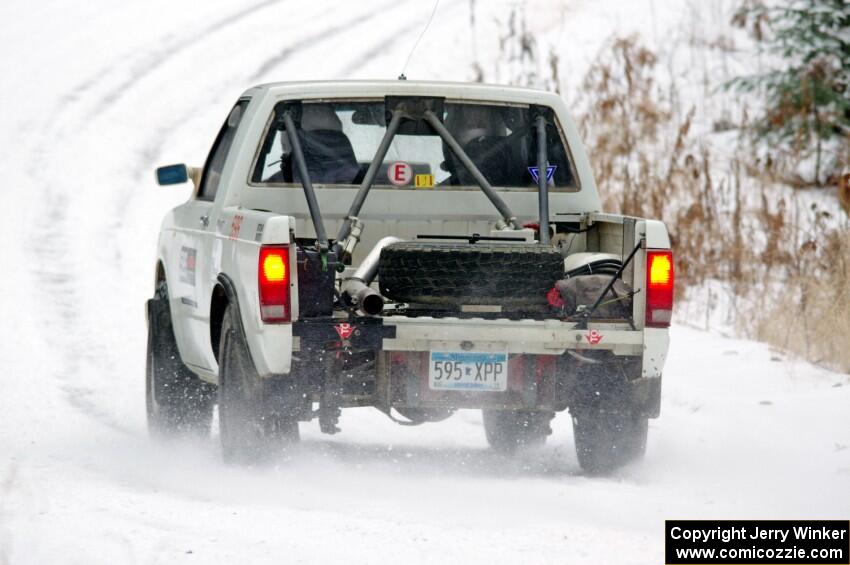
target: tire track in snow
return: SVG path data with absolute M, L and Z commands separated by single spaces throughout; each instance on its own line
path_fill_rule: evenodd
M 313 33 L 297 40 L 263 63 L 258 68 L 247 80 L 250 85 L 259 80 L 268 72 L 303 51 L 337 40 L 336 34 L 354 29 L 385 13 L 387 7 L 399 8 L 403 4 L 411 4 L 412 0 L 400 3 L 396 0 L 385 3 L 368 13 L 359 15 L 325 30 Z M 159 158 L 162 142 L 170 137 L 187 121 L 202 111 L 195 105 L 188 111 L 165 126 L 158 128 L 151 141 L 141 149 L 140 156 L 132 170 L 132 178 L 138 182 L 145 175 L 150 174 Z M 397 31 L 377 47 L 372 48 L 369 53 L 379 53 L 382 47 L 393 45 L 406 34 L 422 25 L 421 21 L 415 19 L 413 23 Z M 207 100 L 217 100 L 231 88 L 221 83 L 218 87 L 208 92 Z M 369 61 L 360 61 L 361 57 L 354 63 L 356 71 Z M 343 76 L 349 76 L 351 72 L 347 65 L 343 65 Z
M 31 248 L 40 265 L 31 269 L 35 287 L 43 289 L 44 306 L 53 314 L 57 313 L 61 328 L 58 334 L 63 338 L 49 338 L 52 345 L 65 352 L 61 359 L 61 366 L 55 374 L 60 389 L 71 406 L 117 431 L 133 435 L 133 430 L 95 401 L 96 388 L 85 385 L 84 370 L 95 370 L 102 373 L 116 372 L 117 368 L 108 358 L 106 347 L 95 337 L 79 333 L 80 309 L 79 277 L 74 274 L 75 266 L 66 249 L 70 234 L 68 213 L 69 195 L 75 193 L 65 184 L 57 185 L 54 179 L 37 166 L 43 153 L 39 148 L 66 141 L 70 136 L 80 134 L 80 129 L 69 126 L 74 122 L 76 104 L 68 106 L 66 100 L 52 117 L 53 127 L 41 127 L 43 132 L 31 153 L 34 182 L 45 187 L 46 223 L 37 227 L 29 239 Z M 235 21 L 231 15 L 215 22 L 203 30 L 180 42 L 169 51 L 173 57 L 164 58 L 165 49 L 160 49 L 142 59 L 143 63 L 132 81 L 125 81 L 99 98 L 98 112 L 88 114 L 81 128 L 91 129 L 103 110 L 118 104 L 130 88 L 136 88 L 145 83 L 160 66 L 201 41 L 215 38 L 215 32 L 228 28 Z M 399 6 L 398 2 L 390 1 L 382 4 L 373 10 L 304 37 L 266 61 L 260 68 L 271 69 L 304 50 L 336 40 L 335 34 L 361 26 L 387 10 Z M 133 178 L 138 179 L 152 167 L 158 156 L 162 140 L 172 135 L 187 118 L 199 110 L 193 110 L 165 128 L 157 129 L 152 143 L 142 150 L 143 159 L 133 171 Z M 91 77 L 79 85 L 73 92 L 79 95 L 96 89 L 107 77 Z M 116 212 L 114 221 L 107 227 L 109 232 L 120 228 L 129 209 L 124 198 L 123 204 Z M 237 21 L 282 0 L 267 0 L 237 13 Z M 221 86 L 213 96 L 220 96 L 228 89 Z M 67 125 L 55 127 L 65 121 Z M 110 238 L 100 238 L 109 243 Z
M 40 165 L 44 153 L 41 148 L 55 145 L 80 132 L 80 128 L 73 127 L 76 104 L 64 97 L 55 112 L 51 114 L 51 128 L 44 124 L 30 152 L 34 183 L 45 187 L 45 222 L 37 227 L 28 239 L 36 261 L 30 271 L 35 288 L 44 288 L 40 300 L 35 302 L 46 306 L 51 318 L 60 321 L 62 339 L 48 338 L 49 342 L 66 353 L 61 357 L 61 366 L 54 375 L 64 396 L 71 406 L 115 430 L 125 433 L 133 433 L 126 425 L 100 406 L 93 398 L 95 389 L 84 384 L 83 368 L 95 368 L 102 364 L 108 353 L 99 340 L 79 335 L 80 310 L 77 305 L 80 297 L 73 274 L 75 266 L 68 258 L 66 248 L 69 234 L 68 207 L 70 194 L 75 193 L 64 182 L 59 186 Z M 88 114 L 83 120 L 83 129 L 89 129 L 102 111 L 118 103 L 129 88 L 137 84 L 165 62 L 164 53 L 180 53 L 253 14 L 284 0 L 266 0 L 219 19 L 186 39 L 146 56 L 132 81 L 124 81 L 119 87 L 110 89 L 100 100 L 97 112 Z M 78 85 L 71 93 L 77 97 L 95 88 L 107 80 L 107 75 L 93 75 Z M 122 223 L 118 220 L 109 226 L 110 231 L 119 228 Z M 117 63 L 110 67 L 120 67 Z
M 8 465 L 8 470 L 5 476 L 0 475 L 0 565 L 7 565 L 9 562 L 9 551 L 12 546 L 12 538 L 6 523 L 10 514 L 7 506 L 12 494 L 18 474 L 19 463 L 13 459 Z
M 68 194 L 56 194 L 48 187 L 46 219 L 39 227 L 39 231 L 28 238 L 35 261 L 30 273 L 34 280 L 34 288 L 39 289 L 39 299 L 34 302 L 47 310 L 45 318 L 57 322 L 57 331 L 46 334 L 49 347 L 58 349 L 63 353 L 60 357 L 60 366 L 53 375 L 62 393 L 71 406 L 118 431 L 128 431 L 125 426 L 92 400 L 93 389 L 83 384 L 86 380 L 82 370 L 86 363 L 90 367 L 97 367 L 102 346 L 95 345 L 98 340 L 91 340 L 84 344 L 75 322 L 79 320 L 79 311 L 76 305 L 80 295 L 73 282 L 73 264 L 68 259 L 65 246 L 68 236 L 66 210 L 68 203 Z M 49 181 L 38 172 L 34 177 L 49 186 Z M 55 338 L 58 334 L 64 338 Z
M 254 82 L 264 77 L 267 73 L 285 62 L 296 52 L 330 40 L 334 40 L 336 34 L 349 31 L 354 27 L 361 26 L 390 9 L 394 9 L 406 4 L 410 4 L 411 0 L 400 2 L 396 0 L 389 0 L 373 10 L 314 33 L 286 47 L 274 56 L 269 58 L 256 68 L 253 74 L 249 76 L 249 81 Z
M 95 109 L 88 114 L 87 118 L 91 118 L 100 113 L 103 109 L 115 105 L 132 88 L 156 70 L 163 64 L 171 60 L 174 56 L 207 39 L 241 21 L 255 13 L 277 4 L 281 4 L 285 0 L 265 0 L 217 20 L 208 26 L 169 46 L 148 53 L 132 70 L 129 77 L 100 97 Z
M 351 62 L 345 66 L 346 72 L 344 76 L 349 77 L 359 71 L 371 62 L 374 58 L 387 53 L 389 49 L 397 45 L 401 39 L 413 32 L 418 31 L 424 26 L 423 21 L 416 19 L 411 21 L 407 24 L 388 37 L 384 38 L 381 42 L 371 48 L 367 51 L 361 53 Z M 455 1 L 449 5 L 448 9 L 452 12 L 459 6 L 459 2 Z M 416 49 L 426 49 L 428 44 L 422 44 Z M 403 56 L 408 55 L 405 49 Z M 446 16 L 445 12 L 441 15 Z
M 61 97 L 58 111 L 68 114 L 68 109 L 87 100 L 85 95 L 96 89 L 119 70 L 127 66 L 121 62 L 136 59 L 132 66 L 140 72 L 134 78 L 125 80 L 117 87 L 112 88 L 100 98 L 100 103 L 80 121 L 87 123 L 122 97 L 124 92 L 142 77 L 146 76 L 154 71 L 171 57 L 203 41 L 206 37 L 224 29 L 257 12 L 276 4 L 285 2 L 288 0 L 264 0 L 256 4 L 243 8 L 219 19 L 188 37 L 177 41 L 173 41 L 174 33 L 167 33 L 153 43 L 166 45 L 154 53 L 146 52 L 139 54 L 134 52 L 120 56 L 90 75 Z

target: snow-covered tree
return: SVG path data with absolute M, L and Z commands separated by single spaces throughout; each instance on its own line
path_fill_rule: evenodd
M 831 161 L 825 165 L 831 168 L 847 162 L 850 149 L 850 3 L 846 0 L 789 0 L 767 4 L 758 0 L 748 0 L 734 16 L 733 23 L 749 29 L 761 44 L 763 53 L 767 55 L 767 70 L 757 75 L 739 77 L 730 83 L 742 92 L 754 92 L 764 95 L 764 107 L 754 125 L 754 132 L 775 147 L 786 148 L 803 157 L 814 157 L 813 182 L 822 185 L 823 177 L 825 148 L 830 148 Z

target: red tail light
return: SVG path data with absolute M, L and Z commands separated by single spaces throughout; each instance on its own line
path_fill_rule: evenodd
M 647 254 L 646 285 L 646 326 L 664 328 L 669 327 L 672 316 L 674 285 L 674 270 L 672 252 L 668 250 L 648 250 Z
M 290 250 L 288 246 L 264 246 L 260 248 L 258 270 L 260 310 L 262 321 L 266 323 L 281 323 L 290 322 L 292 318 L 291 313 L 290 286 L 291 277 L 290 264 Z

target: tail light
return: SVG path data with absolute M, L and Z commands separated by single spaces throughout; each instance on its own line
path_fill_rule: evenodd
M 668 250 L 648 250 L 647 254 L 646 285 L 646 326 L 664 328 L 669 327 L 672 316 L 674 285 L 674 269 L 672 252 Z
M 290 285 L 291 278 L 290 263 L 290 251 L 289 246 L 261 246 L 259 254 L 258 274 L 260 311 L 262 321 L 266 323 L 281 323 L 290 322 L 292 318 L 291 314 Z

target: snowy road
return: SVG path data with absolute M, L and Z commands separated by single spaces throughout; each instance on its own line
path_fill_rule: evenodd
M 575 459 L 568 417 L 556 419 L 550 444 L 519 461 L 488 452 L 479 415 L 463 411 L 442 424 L 402 429 L 375 411 L 344 411 L 339 436 L 322 436 L 316 424 L 302 425 L 304 443 L 295 459 L 251 471 L 221 465 L 216 438 L 194 445 L 155 445 L 146 436 L 143 405 L 144 327 L 143 302 L 151 292 L 156 231 L 163 212 L 187 197 L 184 191 L 153 188 L 152 167 L 169 162 L 200 163 L 228 107 L 248 84 L 279 79 L 395 76 L 430 11 L 431 3 L 391 0 L 343 3 L 281 1 L 177 3 L 162 0 L 116 3 L 98 0 L 75 6 L 56 0 L 31 4 L 9 1 L 0 6 L 3 77 L 0 81 L 0 168 L 3 195 L 0 370 L 0 565 L 39 563 L 374 563 L 393 562 L 546 563 L 550 562 L 661 563 L 664 518 L 847 518 L 850 513 L 850 378 L 787 359 L 759 344 L 723 338 L 678 325 L 674 330 L 661 419 L 651 422 L 647 461 L 610 479 L 584 478 Z M 443 0 L 439 18 L 407 73 L 413 77 L 469 79 L 468 1 Z

